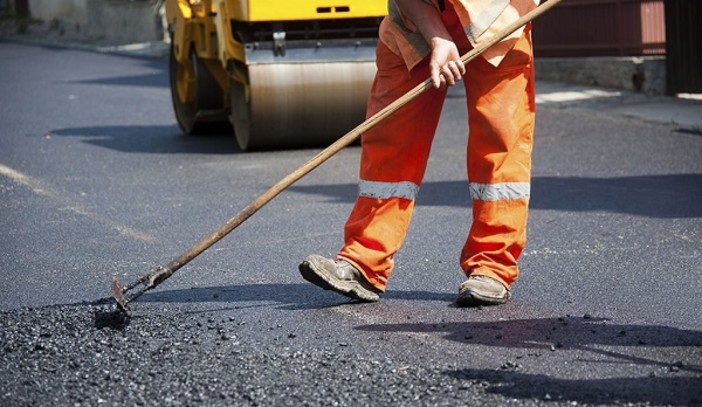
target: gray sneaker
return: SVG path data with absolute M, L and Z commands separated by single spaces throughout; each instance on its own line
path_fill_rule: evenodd
M 356 268 L 348 262 L 344 260 L 333 260 L 317 255 L 309 255 L 299 266 L 299 271 L 304 279 L 326 290 L 330 290 L 335 291 L 345 296 L 365 302 L 375 302 L 379 300 L 379 294 L 381 291 L 372 286 Z
M 506 303 L 511 297 L 510 291 L 500 282 L 490 277 L 481 275 L 469 276 L 468 279 L 459 286 L 459 292 L 456 301 L 456 305 L 460 307 L 478 306 L 485 305 L 497 305 Z

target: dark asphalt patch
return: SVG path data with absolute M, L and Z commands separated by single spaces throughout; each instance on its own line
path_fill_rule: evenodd
M 338 345 L 334 350 L 293 351 L 283 345 L 257 343 L 236 330 L 241 328 L 235 321 L 200 315 L 194 316 L 155 307 L 126 319 L 114 312 L 114 304 L 106 300 L 93 303 L 20 309 L 0 312 L 2 368 L 0 375 L 0 405 L 177 405 L 404 405 L 413 404 L 440 405 L 461 404 L 468 400 L 496 404 L 500 397 L 484 393 L 484 386 L 453 378 L 439 369 L 429 370 L 401 364 L 388 359 L 372 360 L 353 354 L 347 346 Z
M 669 405 L 688 405 L 702 402 L 699 374 L 693 374 L 699 367 L 685 364 L 671 365 L 670 371 L 644 378 L 606 378 L 590 380 L 559 378 L 546 374 L 532 374 L 528 369 L 534 361 L 557 356 L 563 350 L 555 349 L 536 358 L 523 357 L 507 358 L 497 369 L 486 369 L 468 365 L 441 365 L 430 360 L 411 362 L 358 354 L 360 347 L 336 340 L 325 347 L 300 345 L 301 338 L 292 331 L 281 341 L 262 341 L 250 333 L 251 326 L 230 315 L 182 312 L 177 307 L 143 304 L 127 318 L 117 312 L 111 299 L 97 302 L 0 311 L 0 354 L 3 360 L 0 375 L 0 405 L 276 405 L 502 405 L 506 403 L 523 406 L 542 405 L 599 405 L 611 403 Z M 552 328 L 578 325 L 575 318 L 560 318 L 551 322 Z M 480 329 L 473 329 L 472 342 L 495 337 L 495 330 L 482 334 Z M 629 331 L 617 335 L 624 344 L 634 339 Z M 596 319 L 588 314 L 576 319 L 589 322 Z M 505 337 L 488 341 L 505 342 L 511 334 L 505 331 Z M 699 343 L 694 338 L 682 337 L 681 342 Z M 370 331 L 367 337 L 371 342 L 375 337 Z

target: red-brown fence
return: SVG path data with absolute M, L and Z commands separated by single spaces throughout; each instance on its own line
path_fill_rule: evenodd
M 537 57 L 613 56 L 665 55 L 665 17 L 663 0 L 563 0 L 560 4 L 535 22 L 533 33 L 535 47 L 534 52 Z

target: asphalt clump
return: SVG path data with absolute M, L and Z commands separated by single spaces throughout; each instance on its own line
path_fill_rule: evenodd
M 85 405 L 149 405 L 168 406 L 191 405 L 309 405 L 501 405 L 508 403 L 523 406 L 545 405 L 557 406 L 617 404 L 628 405 L 660 405 L 697 404 L 700 399 L 694 383 L 699 383 L 694 355 L 685 356 L 686 362 L 662 363 L 647 378 L 580 381 L 532 373 L 528 366 L 571 361 L 583 361 L 593 357 L 590 353 L 579 353 L 555 359 L 547 357 L 577 345 L 577 335 L 596 334 L 587 330 L 595 318 L 590 315 L 545 320 L 535 329 L 553 343 L 551 351 L 506 354 L 496 369 L 486 369 L 468 364 L 448 365 L 415 358 L 381 352 L 359 354 L 353 338 L 338 335 L 311 345 L 302 333 L 287 329 L 272 338 L 255 334 L 270 328 L 270 322 L 248 323 L 237 316 L 154 304 L 143 304 L 128 317 L 118 312 L 112 299 L 93 302 L 0 311 L 0 405 L 80 406 Z M 656 333 L 599 324 L 598 337 L 615 346 L 632 346 L 643 341 L 655 345 L 672 339 L 672 345 L 698 344 L 693 332 Z M 503 334 L 500 326 L 489 324 L 473 328 L 470 335 L 462 331 L 459 337 L 470 343 L 509 342 L 510 335 Z M 677 394 L 659 394 L 660 389 L 677 388 Z M 635 387 L 628 390 L 616 389 L 624 384 Z
M 91 303 L 18 309 L 0 312 L 0 338 L 2 361 L 0 372 L 0 405 L 171 405 L 364 405 L 450 405 L 476 399 L 489 400 L 480 382 L 475 385 L 445 374 L 441 370 L 407 366 L 389 359 L 373 360 L 354 354 L 350 347 L 333 346 L 326 350 L 292 350 L 280 344 L 257 343 L 246 335 L 243 327 L 229 320 L 189 315 L 168 309 L 157 309 L 127 318 L 114 311 L 114 306 L 105 300 Z

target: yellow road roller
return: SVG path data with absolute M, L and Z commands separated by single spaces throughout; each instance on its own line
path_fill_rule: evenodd
M 202 134 L 231 125 L 241 150 L 258 150 L 315 147 L 329 144 L 364 121 L 366 101 L 375 71 L 375 49 L 378 39 L 378 25 L 387 12 L 387 0 L 166 0 L 166 14 L 171 40 L 169 75 L 172 98 L 176 119 L 183 132 L 189 134 Z

